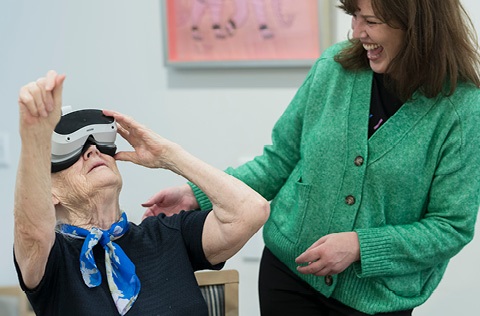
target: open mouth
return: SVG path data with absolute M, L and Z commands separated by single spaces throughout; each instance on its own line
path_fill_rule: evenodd
M 363 44 L 364 49 L 367 50 L 367 56 L 370 60 L 374 60 L 379 58 L 384 49 L 383 47 L 377 44 Z

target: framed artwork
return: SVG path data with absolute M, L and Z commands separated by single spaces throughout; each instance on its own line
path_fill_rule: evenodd
M 332 43 L 333 31 L 332 0 L 167 0 L 161 0 L 162 20 L 165 62 L 167 66 L 188 68 L 199 67 L 274 67 L 311 66 L 315 59 L 319 57 L 322 51 Z

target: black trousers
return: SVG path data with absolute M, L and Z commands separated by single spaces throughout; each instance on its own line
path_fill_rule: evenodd
M 261 260 L 259 276 L 259 288 L 260 308 L 262 316 L 307 316 L 311 315 L 320 316 L 363 316 L 369 315 L 353 309 L 331 298 L 327 298 L 318 292 L 292 272 L 289 268 L 278 259 L 265 247 Z M 392 316 L 412 316 L 412 310 L 398 312 L 377 314 L 375 315 Z

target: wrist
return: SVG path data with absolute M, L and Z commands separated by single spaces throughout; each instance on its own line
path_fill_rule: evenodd
M 360 245 L 358 235 L 356 232 L 351 232 L 354 252 L 353 251 L 354 257 L 354 262 L 360 261 Z
M 47 131 L 45 128 L 25 127 L 20 126 L 20 130 L 19 132 L 21 139 L 22 143 L 34 143 L 34 144 L 39 142 L 42 143 L 51 143 L 51 142 L 53 131 L 53 130 L 48 129 Z

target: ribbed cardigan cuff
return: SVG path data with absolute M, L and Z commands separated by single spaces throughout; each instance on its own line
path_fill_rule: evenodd
M 349 268 L 337 275 L 333 275 L 334 281 L 332 286 L 326 285 L 324 278 L 313 275 L 305 275 L 297 273 L 297 275 L 326 297 L 331 297 L 355 309 L 367 314 L 387 313 L 397 311 L 411 309 L 422 304 L 430 295 L 433 290 L 431 286 L 436 287 L 440 278 L 427 286 L 422 293 L 411 297 L 403 297 L 386 288 L 380 278 L 363 278 L 354 269 Z M 294 260 L 305 248 L 299 243 L 295 244 L 279 231 L 273 220 L 269 219 L 263 229 L 265 244 L 278 258 L 295 273 L 297 265 Z M 358 231 L 360 239 L 365 243 L 365 254 L 369 254 L 365 260 L 372 261 L 366 264 L 366 273 L 378 271 L 385 272 L 381 267 L 390 267 L 382 262 L 393 254 L 387 254 L 391 248 L 388 234 L 383 233 L 379 230 L 374 229 L 374 234 Z M 376 261 L 374 253 L 383 258 L 380 263 Z M 377 248 L 385 247 L 384 251 Z M 407 278 L 407 282 L 413 279 Z
M 187 183 L 191 188 L 196 198 L 198 203 L 201 210 L 211 210 L 212 208 L 212 204 L 206 194 L 199 188 L 196 185 L 191 182 L 187 182 Z
M 383 229 L 358 229 L 357 232 L 360 244 L 361 258 L 360 262 L 354 264 L 355 271 L 359 277 L 371 277 L 384 275 L 393 268 L 391 261 L 393 256 L 392 249 L 392 242 L 391 237 L 387 230 Z

